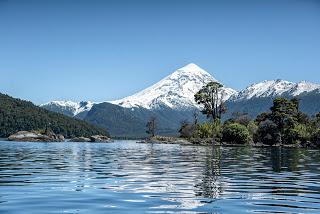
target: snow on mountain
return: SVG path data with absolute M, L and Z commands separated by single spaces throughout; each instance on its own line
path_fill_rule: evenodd
M 280 95 L 287 91 L 294 86 L 294 83 L 288 81 L 280 80 L 270 80 L 268 81 L 264 81 L 259 83 L 253 84 L 245 89 L 241 91 L 235 96 L 234 96 L 230 99 L 234 100 L 238 100 L 249 99 L 259 97 L 264 97 L 275 96 Z
M 131 96 L 118 100 L 109 102 L 127 108 L 138 107 L 142 107 L 148 109 L 155 109 L 164 106 L 175 109 L 183 109 L 191 107 L 197 106 L 194 100 L 194 94 L 200 90 L 203 85 L 211 81 L 218 81 L 214 78 L 207 72 L 195 64 L 191 63 L 177 70 L 157 83 L 146 89 Z M 224 101 L 228 99 L 232 95 L 236 93 L 234 89 L 224 87 L 222 91 L 222 96 Z
M 290 91 L 289 90 L 290 95 L 295 96 L 297 96 L 301 94 L 306 92 L 310 92 L 316 90 L 316 89 L 320 89 L 320 84 L 317 84 L 304 81 L 302 81 L 298 83 L 293 87 L 292 87 Z
M 279 80 L 267 80 L 259 83 L 253 84 L 230 98 L 231 101 L 247 100 L 253 98 L 270 97 L 274 97 L 283 95 L 296 96 L 300 95 L 301 93 L 313 91 L 314 90 L 320 88 L 319 84 L 310 83 L 305 81 L 298 82 L 300 83 L 295 83 L 283 80 L 277 79 Z
M 42 107 L 46 108 L 50 110 L 54 110 L 59 111 L 62 113 L 69 114 L 70 116 L 74 116 L 78 115 L 78 114 L 86 111 L 90 111 L 92 107 L 95 103 L 94 103 L 90 101 L 75 102 L 71 101 L 53 101 L 40 105 L 40 107 Z
M 148 109 L 161 109 L 162 107 L 180 110 L 187 109 L 193 107 L 198 107 L 194 100 L 194 94 L 200 90 L 202 86 L 211 81 L 218 81 L 204 70 L 195 64 L 191 63 L 175 71 L 155 84 L 131 96 L 126 97 L 122 99 L 108 102 L 125 108 L 142 107 Z M 231 88 L 223 87 L 220 96 L 224 101 L 228 100 L 233 101 L 245 101 L 253 98 L 285 96 L 286 97 L 297 96 L 303 93 L 307 93 L 317 90 L 316 93 L 320 92 L 320 84 L 316 84 L 304 81 L 296 83 L 278 79 L 279 80 L 269 80 L 254 84 L 239 92 L 237 92 Z M 74 116 L 90 111 L 92 106 L 97 103 L 89 102 L 53 101 L 40 106 L 49 110 L 65 114 L 69 116 Z

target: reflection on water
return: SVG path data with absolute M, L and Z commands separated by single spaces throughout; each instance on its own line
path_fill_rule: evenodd
M 161 213 L 166 212 L 227 213 L 320 213 L 320 156 L 318 150 L 311 150 L 280 148 L 258 148 L 236 147 L 232 148 L 168 145 L 160 145 L 138 144 L 128 141 L 120 141 L 110 144 L 60 143 L 26 143 L 0 142 L 0 213 L 99 213 L 112 212 L 119 213 L 136 212 Z

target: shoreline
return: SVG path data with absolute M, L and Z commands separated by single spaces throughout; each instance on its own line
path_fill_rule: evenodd
M 300 144 L 277 144 L 271 145 L 260 143 L 252 143 L 242 144 L 222 142 L 217 142 L 213 144 L 212 145 L 211 139 L 194 139 L 190 140 L 182 138 L 168 137 L 164 137 L 162 135 L 160 139 L 139 139 L 141 140 L 135 139 L 131 139 L 127 141 L 133 141 L 138 144 L 166 144 L 177 145 L 204 146 L 209 146 L 232 147 L 243 147 L 266 148 L 290 148 L 313 149 L 320 149 L 320 147 L 308 145 L 304 146 Z M 116 139 L 111 139 L 108 141 L 95 142 L 77 141 L 70 141 L 73 139 L 66 139 L 63 141 L 14 141 L 10 140 L 7 138 L 0 138 L 0 141 L 9 142 L 16 142 L 21 143 L 19 142 L 36 143 L 113 143 L 118 140 Z
M 211 146 L 232 147 L 245 147 L 266 148 L 273 148 L 271 147 L 278 148 L 296 148 L 315 149 L 320 149 L 320 147 L 315 146 L 308 144 L 310 145 L 292 144 L 277 144 L 271 145 L 260 143 L 250 143 L 242 144 L 223 142 L 217 142 L 213 144 L 212 145 L 211 139 L 194 139 L 190 140 L 181 138 L 165 137 L 160 136 L 162 137 L 159 139 L 158 138 L 154 139 L 144 139 L 136 142 L 136 143 L 147 144 L 170 144 L 183 145 L 204 146 Z

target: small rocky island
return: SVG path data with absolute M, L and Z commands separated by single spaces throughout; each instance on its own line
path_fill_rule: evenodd
M 55 134 L 54 132 L 48 129 L 47 128 L 44 132 L 38 131 L 20 131 L 16 133 L 9 136 L 8 139 L 9 141 L 26 142 L 64 142 L 66 141 L 63 135 L 59 134 Z M 106 136 L 102 135 L 94 135 L 89 138 L 85 137 L 76 137 L 69 140 L 67 141 L 72 142 L 96 142 L 103 143 L 112 142 L 110 138 Z
M 9 136 L 8 139 L 9 141 L 28 142 L 61 142 L 65 141 L 64 135 L 56 134 L 54 132 L 46 130 L 45 133 L 41 133 L 36 131 L 20 131 L 14 134 Z
M 76 137 L 69 140 L 69 142 L 88 142 L 103 143 L 112 142 L 111 138 L 108 137 L 103 135 L 94 135 L 89 138 L 85 137 Z

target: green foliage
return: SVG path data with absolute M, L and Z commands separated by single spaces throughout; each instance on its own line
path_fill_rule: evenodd
M 196 130 L 193 137 L 205 139 L 206 138 L 210 138 L 214 137 L 214 140 L 219 142 L 222 138 L 222 128 L 221 124 L 219 120 L 215 120 L 214 122 L 207 122 L 197 125 Z
M 265 120 L 265 121 L 260 122 L 257 132 L 257 140 L 262 143 L 266 144 L 271 145 L 278 143 L 279 141 L 280 134 L 277 126 L 273 121 L 269 120 Z
M 269 144 L 282 143 L 286 144 L 305 143 L 310 139 L 310 134 L 308 129 L 310 122 L 308 116 L 303 113 L 299 111 L 299 100 L 294 98 L 295 99 L 290 100 L 283 98 L 277 98 L 273 100 L 273 105 L 271 108 L 271 113 L 264 113 L 258 116 L 256 120 L 259 123 L 258 136 L 259 141 L 265 143 Z
M 213 136 L 212 131 L 213 131 L 213 127 L 212 123 L 206 122 L 201 124 L 200 124 L 197 126 L 196 133 L 195 132 L 196 137 L 203 138 L 203 139 L 206 138 L 211 138 Z
M 43 130 L 47 128 L 51 128 L 56 134 L 61 134 L 68 138 L 79 136 L 83 136 L 87 137 L 98 134 L 105 135 L 109 134 L 103 129 L 90 125 L 84 121 L 71 118 L 58 113 L 55 113 L 42 108 L 36 106 L 30 102 L 25 101 L 18 99 L 16 99 L 6 95 L 0 94 L 0 137 L 7 137 L 10 135 L 22 130 L 26 131 L 37 130 Z
M 199 104 L 203 106 L 203 110 L 201 112 L 206 115 L 213 120 L 220 119 L 222 114 L 226 111 L 226 109 L 222 101 L 221 102 L 222 98 L 220 94 L 221 89 L 223 85 L 217 82 L 209 82 L 209 83 L 201 88 L 194 96 L 195 101 Z
M 271 113 L 267 112 L 269 113 L 266 112 L 264 112 L 260 114 L 256 117 L 255 122 L 256 120 L 257 124 L 259 124 L 264 121 L 269 120 L 270 120 Z
M 304 146 L 312 145 L 316 145 L 320 147 L 320 113 L 317 114 L 312 118 L 300 111 L 299 108 L 300 104 L 298 99 L 294 98 L 290 100 L 283 98 L 277 98 L 273 100 L 273 106 L 270 108 L 271 112 L 265 112 L 257 116 L 255 120 L 251 120 L 247 114 L 236 113 L 232 114 L 232 118 L 226 120 L 222 129 L 220 122 L 216 123 L 204 123 L 197 126 L 194 136 L 202 138 L 209 138 L 214 135 L 217 139 L 233 143 L 241 143 L 243 144 L 251 141 L 264 143 L 269 145 L 280 144 L 300 144 Z M 205 113 L 212 112 L 208 103 L 206 105 L 205 101 L 210 101 L 210 95 L 206 86 L 196 94 L 195 97 L 198 103 L 210 108 L 204 111 Z
M 284 98 L 277 98 L 273 100 L 273 105 L 271 108 L 271 112 L 270 119 L 277 125 L 280 130 L 280 132 L 283 132 L 286 127 L 293 127 L 295 123 L 296 121 L 297 123 L 297 117 L 299 113 L 299 107 L 298 100 L 296 99 L 289 100 Z
M 320 128 L 319 128 L 315 130 L 314 130 L 311 135 L 311 142 L 315 144 L 316 146 L 320 147 Z
M 307 129 L 306 125 L 302 124 L 297 124 L 293 126 L 295 127 L 289 128 L 287 129 L 284 136 L 285 139 L 283 140 L 289 144 L 306 143 L 310 138 L 310 134 L 307 130 Z
M 252 140 L 249 132 L 246 126 L 243 125 L 238 123 L 229 123 L 231 124 L 226 124 L 223 128 L 223 133 L 222 131 L 223 136 L 222 141 L 232 143 L 240 144 L 244 144 L 249 142 Z
M 252 141 L 256 141 L 257 139 L 257 133 L 259 128 L 255 121 L 252 120 L 248 123 L 247 128 L 248 130 L 252 139 L 254 140 Z

